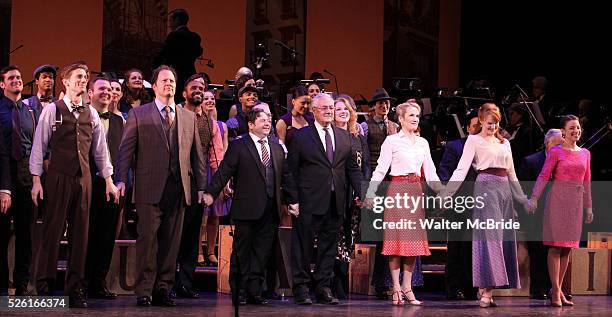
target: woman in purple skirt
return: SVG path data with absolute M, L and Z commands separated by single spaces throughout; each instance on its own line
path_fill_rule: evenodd
M 562 132 L 565 142 L 560 146 L 552 148 L 546 158 L 545 163 L 534 188 L 530 203 L 529 211 L 534 211 L 547 183 L 552 177 L 553 183 L 547 196 L 544 214 L 543 235 L 543 244 L 549 246 L 548 253 L 548 267 L 552 288 L 549 294 L 550 303 L 552 307 L 573 306 L 572 302 L 566 299 L 561 290 L 561 286 L 568 266 L 571 248 L 578 248 L 582 227 L 584 210 L 586 210 L 584 222 L 591 223 L 593 218 L 590 183 L 591 178 L 590 167 L 591 154 L 587 149 L 580 148 L 577 144 L 582 132 L 579 119 L 572 115 L 564 117 L 561 121 Z
M 488 102 L 479 109 L 479 119 L 481 126 L 481 131 L 474 135 L 470 135 L 466 141 L 462 156 L 455 171 L 448 182 L 446 192 L 442 194 L 443 197 L 452 196 L 465 178 L 470 168 L 474 166 L 478 173 L 474 186 L 474 198 L 483 202 L 474 206 L 472 219 L 474 223 L 514 221 L 515 215 L 513 204 L 513 197 L 522 204 L 526 205 L 528 201 L 519 184 L 516 176 L 509 141 L 500 136 L 499 127 L 501 116 L 498 106 Z M 479 305 L 484 308 L 497 306 L 492 297 L 492 289 L 497 288 L 520 288 L 516 239 L 516 233 L 514 229 L 494 228 L 484 228 L 474 227 L 473 231 L 472 252 L 473 285 L 479 288 L 480 301 Z

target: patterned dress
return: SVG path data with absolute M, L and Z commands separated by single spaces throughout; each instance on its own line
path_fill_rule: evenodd
M 537 199 L 541 196 L 547 182 L 552 178 L 553 183 L 547 196 L 544 212 L 543 237 L 543 244 L 552 246 L 574 248 L 578 248 L 581 235 L 584 209 L 592 207 L 590 183 L 591 179 L 590 166 L 591 156 L 589 151 L 585 149 L 574 151 L 557 146 L 551 149 L 548 154 L 543 168 L 537 180 L 532 196 Z
M 425 175 L 426 183 L 436 191 L 440 190 L 441 186 L 432 159 L 428 143 L 424 138 L 415 137 L 414 142 L 402 131 L 386 137 L 382 145 L 376 168 L 372 176 L 372 182 L 368 190 L 368 197 L 373 197 L 376 189 L 389 169 L 391 169 L 389 173 L 392 179 L 387 192 L 387 197 L 399 194 L 403 197 L 406 194 L 413 197 L 422 197 L 423 193 L 421 182 L 421 170 Z M 426 230 L 420 226 L 419 220 L 425 219 L 425 213 L 420 203 L 414 210 L 400 206 L 394 206 L 399 208 L 388 208 L 383 211 L 384 222 L 412 221 L 417 224 L 413 228 L 401 229 L 390 229 L 384 230 L 384 237 L 382 255 L 409 256 L 430 255 Z
M 502 221 L 515 220 L 514 199 L 524 204 L 527 200 L 518 182 L 514 167 L 511 148 L 509 140 L 490 142 L 479 135 L 470 135 L 465 144 L 463 153 L 457 167 L 450 179 L 444 195 L 452 196 L 465 178 L 472 166 L 479 172 L 474 185 L 474 196 L 483 198 L 483 204 L 474 206 L 472 217 L 473 221 Z M 474 228 L 472 235 L 472 270 L 473 286 L 484 288 L 520 288 L 516 238 L 516 230 L 508 229 L 484 229 Z M 492 169 L 503 172 L 498 175 L 486 172 Z

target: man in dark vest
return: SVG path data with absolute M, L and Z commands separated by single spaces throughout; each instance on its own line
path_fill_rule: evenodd
M 181 241 L 177 261 L 177 266 L 175 290 L 178 297 L 189 298 L 198 298 L 199 294 L 194 287 L 194 277 L 201 240 L 200 239 L 200 229 L 202 222 L 203 211 L 205 207 L 197 201 L 197 192 L 194 178 L 192 178 L 192 205 L 185 207 L 185 214 L 183 224 Z M 196 118 L 197 131 L 199 135 L 204 159 L 209 165 L 213 172 L 217 170 L 219 162 L 223 159 L 223 148 L 221 135 L 217 124 L 212 122 L 211 119 L 202 108 L 206 86 L 205 80 L 201 74 L 195 74 L 186 80 L 184 91 L 182 93 L 185 100 L 184 109 L 194 113 Z M 214 253 L 214 244 L 209 250 Z
M 213 197 L 218 196 L 230 179 L 234 177 L 234 200 L 232 204 L 230 214 L 235 226 L 235 231 L 230 270 L 230 280 L 233 292 L 240 292 L 236 288 L 236 278 L 240 279 L 240 291 L 246 292 L 246 303 L 264 306 L 268 301 L 260 295 L 264 281 L 266 265 L 273 249 L 274 238 L 281 214 L 281 204 L 288 203 L 291 210 L 298 210 L 296 188 L 290 173 L 283 148 L 277 143 L 269 141 L 268 136 L 271 130 L 271 117 L 262 109 L 253 109 L 246 113 L 249 130 L 248 134 L 230 143 L 226 157 L 221 163 L 219 170 L 215 174 L 205 201 L 208 206 L 213 203 Z
M 105 193 L 105 181 L 94 164 L 91 168 L 92 186 L 92 196 L 89 220 L 89 233 L 86 266 L 86 282 L 88 297 L 103 299 L 115 299 L 117 295 L 108 291 L 105 280 L 111 263 L 121 208 L 121 204 L 117 204 L 113 201 L 107 201 Z M 109 79 L 104 77 L 96 77 L 89 82 L 88 94 L 92 105 L 99 115 L 105 135 L 112 164 L 116 167 L 119 147 L 123 131 L 123 117 L 110 112 L 108 108 L 111 100 L 112 91 Z M 95 159 L 90 155 L 90 161 Z M 115 173 L 112 180 L 116 180 Z
M 4 195 L 10 195 L 12 206 L 7 213 L 0 214 L 0 292 L 7 289 L 8 283 L 8 268 L 7 253 L 11 221 L 13 221 L 15 236 L 15 266 L 13 274 L 13 281 L 16 295 L 26 295 L 30 274 L 32 259 L 32 229 L 37 216 L 30 197 L 32 179 L 29 172 L 28 163 L 34 137 L 34 133 L 40 112 L 24 103 L 21 97 L 23 86 L 20 70 L 15 66 L 9 66 L 0 71 L 0 86 L 3 90 L 3 94 L 0 98 L 0 124 L 2 128 L 2 138 L 6 145 L 6 150 L 9 155 L 8 165 L 3 167 L 10 168 L 10 173 L 6 176 L 10 186 L 4 189 Z
M 56 69 L 54 65 L 45 64 L 36 68 L 33 73 L 37 87 L 37 93 L 23 101 L 35 109 L 40 109 L 37 111 L 40 111 L 47 105 L 55 101 L 56 100 L 53 94 L 53 90 L 55 83 L 56 73 Z
M 375 90 L 369 104 L 371 106 L 369 119 L 361 124 L 367 140 L 370 157 L 369 163 L 370 165 L 370 171 L 375 171 L 382 144 L 387 136 L 399 132 L 399 125 L 388 118 L 392 100 L 395 103 L 395 98 L 389 96 L 384 88 L 380 88 Z M 381 254 L 382 247 L 382 243 L 378 241 L 375 256 L 375 261 L 373 273 L 372 284 L 375 288 L 378 299 L 387 299 L 387 295 L 388 290 L 391 285 L 391 279 L 390 272 L 388 268 L 388 257 Z
M 200 202 L 203 197 L 207 182 L 204 159 L 194 113 L 175 105 L 174 98 L 176 86 L 175 71 L 170 67 L 163 65 L 154 70 L 151 80 L 155 94 L 155 101 L 130 110 L 119 152 L 118 173 L 119 179 L 118 187 L 123 193 L 128 175 L 129 168 L 134 168 L 133 200 L 138 214 L 138 238 L 136 244 L 137 261 L 136 266 L 138 276 L 135 287 L 137 305 L 145 307 L 152 305 L 163 306 L 173 306 L 177 304 L 168 296 L 174 285 L 177 257 L 179 250 L 185 205 Z M 197 201 L 192 201 L 192 177 L 195 178 L 195 184 L 198 194 Z
M 68 221 L 68 234 L 69 256 L 64 289 L 69 298 L 70 307 L 87 308 L 85 289 L 85 266 L 87 250 L 89 218 L 92 185 L 89 156 L 92 154 L 99 171 L 99 175 L 104 178 L 106 199 L 114 198 L 115 202 L 119 202 L 119 195 L 111 177 L 113 170 L 103 127 L 97 112 L 92 106 L 85 105 L 82 97 L 85 92 L 88 78 L 88 67 L 81 63 L 74 63 L 62 68 L 62 82 L 66 91 L 64 98 L 44 107 L 40 117 L 29 162 L 30 172 L 33 176 L 32 199 L 35 205 L 44 198 L 40 177 L 43 173 L 43 155 L 50 149 L 49 164 L 45 186 L 47 201 L 47 211 L 44 215 L 41 239 L 37 254 L 36 286 L 39 295 L 49 295 L 57 274 L 57 263 L 60 241 L 64 231 L 64 223 Z

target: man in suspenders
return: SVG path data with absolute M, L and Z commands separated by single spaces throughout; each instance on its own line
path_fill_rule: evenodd
M 43 172 L 43 155 L 50 148 L 49 166 L 45 185 L 47 193 L 47 211 L 43 218 L 42 237 L 36 260 L 38 264 L 36 278 L 38 295 L 46 295 L 50 293 L 57 274 L 57 261 L 60 240 L 64 230 L 64 224 L 68 219 L 68 232 L 69 256 L 64 289 L 71 307 L 86 308 L 87 304 L 84 288 L 85 266 L 87 249 L 89 212 L 91 200 L 91 180 L 89 156 L 91 151 L 100 175 L 105 179 L 107 200 L 113 198 L 117 204 L 119 198 L 117 190 L 112 181 L 113 168 L 110 161 L 105 135 L 99 116 L 94 108 L 84 103 L 83 98 L 88 78 L 88 67 L 81 63 L 74 63 L 63 68 L 61 72 L 63 84 L 66 90 L 64 97 L 43 109 L 35 136 L 30 162 L 30 171 L 33 177 L 32 198 L 35 205 L 43 198 L 43 189 L 39 178 Z

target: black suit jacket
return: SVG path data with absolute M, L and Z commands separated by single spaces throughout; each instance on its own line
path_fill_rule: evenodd
M 340 216 L 344 216 L 346 203 L 346 192 L 348 188 L 347 177 L 352 187 L 361 191 L 362 174 L 357 163 L 349 132 L 348 131 L 332 126 L 335 140 L 334 161 L 329 163 L 323 145 L 314 125 L 312 124 L 295 132 L 288 155 L 289 164 L 298 188 L 298 196 L 300 212 L 323 216 L 329 209 L 330 190 L 333 182 L 335 189 L 336 210 Z
M 266 190 L 265 175 L 265 168 L 261 160 L 254 142 L 251 137 L 247 134 L 229 144 L 229 147 L 208 189 L 209 194 L 217 197 L 229 180 L 233 177 L 234 191 L 230 214 L 233 219 L 240 220 L 252 220 L 259 219 L 265 210 L 268 197 Z M 275 174 L 275 196 L 279 218 L 281 214 L 281 205 L 283 201 L 288 204 L 297 203 L 295 188 L 283 149 L 278 143 L 268 142 Z
M 118 165 L 119 148 L 123 132 L 124 124 L 122 117 L 114 113 L 110 113 L 109 122 L 109 127 L 106 136 L 107 145 L 109 150 L 110 158 L 112 164 L 114 169 L 113 178 L 114 182 L 118 182 L 119 180 L 117 169 Z M 97 167 L 94 163 L 91 169 L 92 179 L 96 175 L 98 171 Z M 90 161 L 93 161 L 93 157 L 90 153 Z
M 546 159 L 545 150 L 540 151 L 528 156 L 523 159 L 519 169 L 517 175 L 520 181 L 536 181 L 544 165 Z
M 195 73 L 196 69 L 194 65 L 196 58 L 203 54 L 203 50 L 201 46 L 201 39 L 198 34 L 189 30 L 186 26 L 182 26 L 171 32 L 168 35 L 161 50 L 153 63 L 154 68 L 164 64 L 172 67 L 176 70 L 178 77 L 182 79 L 182 81 L 177 79 L 178 82 L 182 82 L 189 76 Z
M 9 155 L 8 150 L 6 145 L 7 143 L 3 133 L 0 133 L 0 189 L 5 190 L 11 190 L 11 177 L 9 163 Z M 2 131 L 1 122 L 0 123 L 0 131 Z

